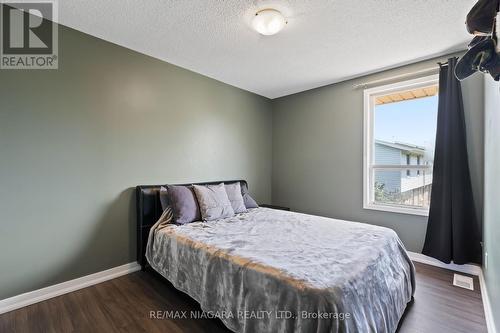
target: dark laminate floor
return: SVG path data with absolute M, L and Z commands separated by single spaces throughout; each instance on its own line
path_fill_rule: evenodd
M 413 304 L 407 310 L 405 316 L 401 322 L 399 332 L 409 333 L 420 332 L 426 333 L 431 332 L 436 332 L 440 333 L 449 332 L 479 333 L 483 332 L 487 332 L 486 323 L 478 278 L 474 276 L 474 291 L 452 286 L 454 272 L 447 270 L 419 263 L 415 263 L 417 274 L 417 286 Z
M 201 319 L 193 320 L 179 319 L 170 320 L 149 319 L 149 312 L 156 310 L 199 310 L 197 303 L 184 294 L 176 290 L 169 284 L 152 273 L 135 273 L 1 315 L 0 316 L 0 332 L 216 332 L 229 332 L 220 321 L 213 319 Z M 474 277 L 475 292 L 451 286 L 453 272 L 417 263 L 417 290 L 414 303 L 410 306 L 402 322 L 399 332 L 440 332 L 486 332 L 486 327 L 478 280 Z

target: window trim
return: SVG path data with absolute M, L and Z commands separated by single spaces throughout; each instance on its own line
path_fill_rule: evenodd
M 364 104 L 363 133 L 363 209 L 374 210 L 413 215 L 428 216 L 430 211 L 426 208 L 408 207 L 401 205 L 396 205 L 376 203 L 372 200 L 373 186 L 370 175 L 372 166 L 373 156 L 373 133 L 374 121 L 373 117 L 374 101 L 376 96 L 384 95 L 403 90 L 412 89 L 434 85 L 439 85 L 439 74 L 432 75 L 410 80 L 406 80 L 390 84 L 365 89 L 363 93 Z

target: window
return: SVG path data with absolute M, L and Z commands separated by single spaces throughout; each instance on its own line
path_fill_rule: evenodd
M 428 215 L 432 185 L 432 172 L 437 121 L 438 97 L 438 75 L 367 89 L 364 93 L 364 165 L 363 208 L 419 215 Z
M 410 165 L 410 156 L 408 153 L 406 156 L 406 165 Z M 411 172 L 408 168 L 406 172 L 407 174 L 407 176 L 410 176 L 411 174 Z

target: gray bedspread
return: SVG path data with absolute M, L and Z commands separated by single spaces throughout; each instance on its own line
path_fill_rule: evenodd
M 212 315 L 221 318 L 227 327 L 237 332 L 395 332 L 399 321 L 415 290 L 414 267 L 396 233 L 391 229 L 359 223 L 264 208 L 257 208 L 233 217 L 209 222 L 197 222 L 186 225 L 155 225 L 150 233 L 146 255 L 151 266 L 180 290 L 186 293 L 200 303 L 202 309 Z

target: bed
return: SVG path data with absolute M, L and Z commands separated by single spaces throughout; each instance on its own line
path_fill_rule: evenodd
M 412 300 L 415 288 L 414 267 L 397 235 L 390 229 L 371 225 L 267 208 L 256 208 L 232 217 L 209 222 L 196 222 L 185 225 L 163 225 L 155 223 L 161 213 L 157 196 L 158 186 L 138 186 L 137 190 L 138 210 L 138 257 L 143 268 L 148 264 L 177 288 L 196 300 L 204 311 L 222 320 L 227 327 L 236 332 L 395 332 L 408 303 Z

